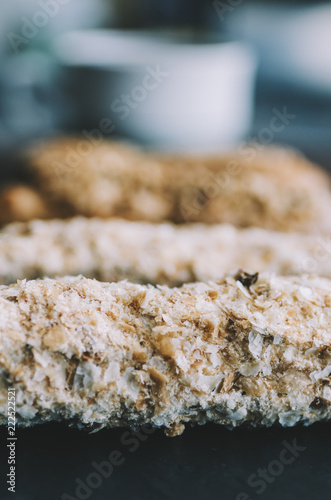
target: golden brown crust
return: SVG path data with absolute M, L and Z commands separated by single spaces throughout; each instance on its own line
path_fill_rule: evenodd
M 149 155 L 119 144 L 108 142 L 92 143 L 79 139 L 64 139 L 46 143 L 38 148 L 30 155 L 30 170 L 45 198 L 50 199 L 56 205 L 67 207 L 68 215 L 76 214 L 105 217 L 114 216 L 133 220 L 185 222 L 228 223 L 241 227 L 255 226 L 282 231 L 322 232 L 330 227 L 328 217 L 331 207 L 330 180 L 326 174 L 296 153 L 279 149 L 256 150 L 213 157 L 177 157 L 172 158 Z
M 272 275 L 261 275 L 256 283 L 250 284 L 238 274 L 222 278 L 218 283 L 186 285 L 177 289 L 136 285 L 124 282 L 116 284 L 102 283 L 81 278 L 20 282 L 9 287 L 0 287 L 0 419 L 3 424 L 6 420 L 7 386 L 15 387 L 17 414 L 20 423 L 25 425 L 52 420 L 65 420 L 79 426 L 136 426 L 144 424 L 167 428 L 170 435 L 181 433 L 186 422 L 202 424 L 208 421 L 234 426 L 247 422 L 253 425 L 271 425 L 276 422 L 286 426 L 301 422 L 307 424 L 331 418 L 331 338 L 330 333 L 331 311 L 331 281 L 324 279 L 304 276 L 282 278 Z
M 6 224 L 13 221 L 17 221 L 22 222 L 37 218 L 42 219 L 49 218 L 53 216 L 52 212 L 43 198 L 36 190 L 28 186 L 22 185 L 15 185 L 3 189 L 0 193 L 0 224 Z

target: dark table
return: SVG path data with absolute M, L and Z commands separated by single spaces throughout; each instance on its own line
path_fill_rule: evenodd
M 17 485 L 16 494 L 3 492 L 0 499 L 31 500 L 61 499 L 126 500 L 172 499 L 267 500 L 330 500 L 331 485 L 330 424 L 316 424 L 311 427 L 256 429 L 241 428 L 230 431 L 214 424 L 187 429 L 181 437 L 167 438 L 162 431 L 145 429 L 138 434 L 124 429 L 106 430 L 91 434 L 58 424 L 48 424 L 37 427 L 17 430 Z M 7 454 L 5 446 L 6 431 L 3 427 L 0 433 L 1 447 L 1 487 L 5 486 L 6 459 Z M 95 466 L 109 460 L 111 452 L 114 466 L 104 465 L 104 478 L 96 472 Z M 79 483 L 81 488 L 75 491 Z

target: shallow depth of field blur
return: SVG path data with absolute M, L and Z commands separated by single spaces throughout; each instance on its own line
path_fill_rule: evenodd
M 331 141 L 331 3 L 302 2 L 263 2 L 236 0 L 170 0 L 166 2 L 159 0 L 44 0 L 7 0 L 0 3 L 0 136 L 1 179 L 13 179 L 16 174 L 15 154 L 37 139 L 71 133 L 93 138 L 128 139 L 148 148 L 179 151 L 212 151 L 238 147 L 245 141 L 256 141 L 263 146 L 283 143 L 301 149 L 307 156 L 329 168 L 329 153 Z

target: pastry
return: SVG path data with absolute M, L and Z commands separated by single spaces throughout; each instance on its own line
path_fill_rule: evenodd
M 80 274 L 103 281 L 117 281 L 125 279 L 139 283 L 165 284 L 173 286 L 192 281 L 216 280 L 224 273 L 241 267 L 251 271 L 271 271 L 281 275 L 312 273 L 331 278 L 331 246 L 329 237 L 277 232 L 256 228 L 241 229 L 225 224 L 207 226 L 202 224 L 178 225 L 167 223 L 160 224 L 112 219 L 102 219 L 77 217 L 69 220 L 33 221 L 8 225 L 0 231 L 0 283 L 8 284 L 24 278 L 28 279 Z
M 46 204 L 52 204 L 52 212 L 57 209 L 59 217 L 78 215 L 106 217 L 119 217 L 132 220 L 185 222 L 230 223 L 239 227 L 255 226 L 280 231 L 321 232 L 330 230 L 331 193 L 328 175 L 295 152 L 282 149 L 247 147 L 232 153 L 206 157 L 171 157 L 148 154 L 118 143 L 103 141 L 93 142 L 77 138 L 49 141 L 33 149 L 29 156 L 28 162 L 31 181 Z
M 197 283 L 171 289 L 166 286 L 153 287 L 125 282 L 109 284 L 83 278 L 66 278 L 59 280 L 21 281 L 14 285 L 0 287 L 1 322 L 0 327 L 0 423 L 7 423 L 7 388 L 15 388 L 17 421 L 19 425 L 27 426 L 46 421 L 65 421 L 72 425 L 94 429 L 105 427 L 128 426 L 135 428 L 143 424 L 164 428 L 169 435 L 181 434 L 186 423 L 197 424 L 212 422 L 234 427 L 244 424 L 271 426 L 274 422 L 289 427 L 299 422 L 306 424 L 331 419 L 331 280 L 314 277 L 284 277 L 240 271 L 209 284 Z
M 0 198 L 0 224 L 4 225 L 13 221 L 28 221 L 32 219 L 39 218 L 43 219 L 52 217 L 53 214 L 48 204 L 43 198 L 41 194 L 29 186 L 21 184 L 21 185 L 8 186 L 1 191 Z

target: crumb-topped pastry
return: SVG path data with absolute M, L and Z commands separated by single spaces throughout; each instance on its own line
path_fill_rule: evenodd
M 48 212 L 58 217 L 78 215 L 106 217 L 114 216 L 132 220 L 184 222 L 229 223 L 239 227 L 255 226 L 281 231 L 320 232 L 330 228 L 329 216 L 331 209 L 330 180 L 326 173 L 293 151 L 271 148 L 247 148 L 240 151 L 215 156 L 197 157 L 171 157 L 152 155 L 119 143 L 102 141 L 93 144 L 87 140 L 77 138 L 48 141 L 33 149 L 28 158 L 28 167 L 33 185 L 48 207 Z
M 326 279 L 305 276 L 284 278 L 269 274 L 257 275 L 240 271 L 217 282 L 189 284 L 173 290 L 165 286 L 153 287 L 123 282 L 110 284 L 82 278 L 67 278 L 60 280 L 23 281 L 11 286 L 0 286 L 0 422 L 6 423 L 7 387 L 15 387 L 18 424 L 25 425 L 56 420 L 84 427 L 138 426 L 144 424 L 165 428 L 170 435 L 181 434 L 186 423 L 199 424 L 214 422 L 232 427 L 246 423 L 269 426 L 277 422 L 287 427 L 300 422 L 307 424 L 331 418 L 331 282 Z
M 329 237 L 296 233 L 283 233 L 257 228 L 239 229 L 227 224 L 212 225 L 196 224 L 175 225 L 170 223 L 135 222 L 123 220 L 76 217 L 72 219 L 42 221 L 36 220 L 25 223 L 13 223 L 0 230 L 0 284 L 10 284 L 17 280 L 80 274 L 103 281 L 119 281 L 125 279 L 138 283 L 166 284 L 174 286 L 187 282 L 216 280 L 224 274 L 240 267 L 252 272 L 257 269 L 261 272 L 271 271 L 281 275 L 311 273 L 331 278 L 331 251 Z

